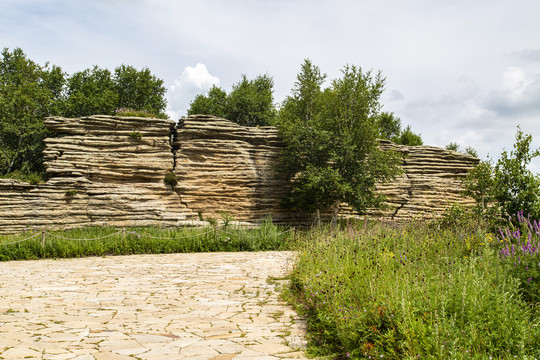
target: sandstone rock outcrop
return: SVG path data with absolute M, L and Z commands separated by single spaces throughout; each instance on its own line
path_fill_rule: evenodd
M 463 196 L 461 184 L 462 179 L 466 176 L 468 171 L 478 164 L 479 160 L 469 155 L 455 152 L 432 146 L 411 146 L 397 145 L 389 141 L 381 140 L 381 149 L 396 151 L 401 154 L 403 174 L 392 182 L 378 186 L 378 190 L 387 196 L 386 206 L 379 210 L 369 210 L 367 215 L 382 217 L 400 221 L 415 218 L 426 218 L 439 217 L 447 207 L 455 203 L 470 205 L 474 204 L 474 200 Z
M 179 180 L 178 189 L 183 202 L 191 209 L 201 214 L 204 218 L 211 217 L 219 219 L 228 215 L 246 221 L 259 221 L 271 214 L 274 221 L 288 221 L 292 215 L 280 207 L 281 200 L 286 191 L 286 184 L 275 176 L 273 169 L 281 146 L 277 130 L 272 127 L 250 128 L 240 126 L 227 120 L 208 116 L 198 116 L 181 119 L 174 144 L 176 148 L 176 170 Z
M 45 166 L 51 177 L 46 183 L 34 186 L 7 179 L 0 181 L 0 207 L 2 214 L 0 221 L 0 232 L 17 231 L 27 228 L 42 228 L 77 227 L 91 225 L 129 226 L 138 225 L 173 226 L 182 224 L 194 214 L 181 203 L 178 194 L 162 183 L 164 175 L 175 167 L 170 142 L 175 122 L 170 120 L 103 116 L 91 116 L 78 119 L 49 118 L 44 122 L 47 128 L 62 136 L 46 139 Z
M 172 120 L 129 117 L 91 116 L 78 119 L 49 118 L 44 122 L 47 128 L 57 133 L 60 137 L 46 139 L 45 163 L 50 179 L 44 184 L 32 185 L 11 179 L 0 179 L 0 232 L 15 232 L 27 229 L 75 227 L 94 225 L 131 226 L 155 225 L 167 227 L 198 223 L 200 218 L 220 219 L 230 217 L 239 221 L 258 222 L 270 215 L 278 222 L 304 222 L 310 219 L 304 215 L 287 211 L 280 206 L 282 196 L 287 192 L 287 184 L 275 176 L 273 167 L 282 146 L 276 129 L 271 127 L 251 128 L 242 127 L 227 120 L 210 116 L 195 115 L 181 120 L 177 127 Z M 392 183 L 379 186 L 379 190 L 387 195 L 387 207 L 382 210 L 370 210 L 367 215 L 399 220 L 417 217 L 437 217 L 453 202 L 471 202 L 461 196 L 460 180 L 479 160 L 470 156 L 430 146 L 408 147 L 381 141 L 381 148 L 401 152 L 403 159 L 403 175 Z M 173 189 L 163 183 L 163 178 L 170 170 L 177 175 L 179 182 Z M 344 208 L 343 215 L 357 217 L 353 210 Z

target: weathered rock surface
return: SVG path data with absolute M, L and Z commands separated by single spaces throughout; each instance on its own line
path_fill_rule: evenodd
M 282 146 L 276 129 L 271 127 L 245 128 L 224 119 L 200 115 L 185 118 L 179 128 L 175 145 L 179 149 L 176 153 L 176 171 L 180 180 L 179 188 L 181 197 L 188 207 L 207 216 L 219 218 L 221 212 L 229 212 L 234 218 L 250 221 L 258 221 L 271 214 L 275 221 L 310 221 L 305 215 L 288 212 L 280 206 L 282 197 L 287 191 L 287 184 L 274 175 L 273 167 Z M 478 159 L 467 155 L 431 146 L 404 146 L 381 140 L 381 149 L 398 151 L 402 157 L 403 175 L 391 183 L 378 186 L 379 191 L 388 196 L 383 210 L 376 209 L 368 211 L 368 216 L 402 220 L 418 217 L 427 218 L 440 216 L 448 206 L 456 202 L 467 204 L 473 201 L 462 196 L 461 179 L 478 163 Z M 342 215 L 350 217 L 360 217 L 349 208 L 343 207 Z
M 49 118 L 45 121 L 45 126 L 63 136 L 46 140 L 45 165 L 52 178 L 45 183 L 34 186 L 9 179 L 0 179 L 0 207 L 2 214 L 0 221 L 0 232 L 19 231 L 28 228 L 35 229 L 44 228 L 77 227 L 91 225 L 129 226 L 138 225 L 173 226 L 184 224 L 194 214 L 182 204 L 178 195 L 163 183 L 163 176 L 175 166 L 170 143 L 175 123 L 171 120 L 100 116 L 92 116 L 79 119 Z
M 272 127 L 250 128 L 243 127 L 224 119 L 201 115 L 184 119 L 179 127 L 174 145 L 179 149 L 176 153 L 176 170 L 179 180 L 178 188 L 184 203 L 191 209 L 201 214 L 204 218 L 209 217 L 220 219 L 228 213 L 236 219 L 247 221 L 259 221 L 272 214 L 273 221 L 290 221 L 292 214 L 283 210 L 280 205 L 287 188 L 285 183 L 276 177 L 273 167 L 277 159 L 281 146 L 276 129 Z
M 287 184 L 276 177 L 273 167 L 282 146 L 276 129 L 271 127 L 246 128 L 220 118 L 198 115 L 182 119 L 176 128 L 173 120 L 128 117 L 92 116 L 78 119 L 48 118 L 45 122 L 46 127 L 61 136 L 46 140 L 45 165 L 51 177 L 45 184 L 33 185 L 10 179 L 0 179 L 0 232 L 16 232 L 25 229 L 76 227 L 91 225 L 130 226 L 139 225 L 174 226 L 197 223 L 200 217 L 219 219 L 229 216 L 239 221 L 257 222 L 271 215 L 276 222 L 310 221 L 305 215 L 288 212 L 280 206 L 282 196 L 287 192 Z M 403 159 L 403 175 L 392 183 L 379 186 L 379 190 L 387 195 L 387 208 L 369 211 L 367 215 L 400 220 L 417 217 L 437 217 L 453 202 L 471 202 L 461 196 L 461 179 L 479 160 L 470 156 L 430 146 L 407 147 L 382 140 L 381 148 L 401 152 Z M 173 170 L 180 181 L 173 190 L 163 183 L 164 174 Z M 351 209 L 343 209 L 344 216 L 358 217 Z
M 368 215 L 401 220 L 416 218 L 429 218 L 441 216 L 446 208 L 455 203 L 460 203 L 466 205 L 472 205 L 475 200 L 463 197 L 461 182 L 469 170 L 478 164 L 479 160 L 469 155 L 455 152 L 432 146 L 410 146 L 396 145 L 389 141 L 381 140 L 381 148 L 385 150 L 392 150 L 401 153 L 403 174 L 392 182 L 378 186 L 379 191 L 388 197 L 384 209 L 368 211 Z

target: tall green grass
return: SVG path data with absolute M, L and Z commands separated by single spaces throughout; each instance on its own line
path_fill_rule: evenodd
M 540 358 L 540 338 L 539 319 L 535 304 L 525 301 L 520 291 L 520 279 L 508 273 L 508 266 L 501 257 L 497 238 L 479 227 L 472 231 L 455 228 L 437 228 L 421 223 L 402 225 L 379 224 L 354 224 L 333 232 L 328 228 L 321 228 L 300 235 L 302 245 L 299 250 L 299 260 L 292 276 L 290 298 L 308 318 L 309 350 L 313 355 L 332 355 L 342 358 L 439 359 Z
M 260 227 L 251 229 L 231 226 L 222 227 L 212 226 L 201 228 L 194 228 L 186 227 L 170 229 L 164 229 L 152 227 L 136 228 L 128 228 L 123 232 L 119 229 L 108 227 L 91 227 L 71 230 L 47 232 L 43 242 L 41 234 L 28 232 L 15 235 L 0 236 L 0 261 L 51 258 L 61 258 L 110 255 L 171 253 L 194 252 L 287 250 L 291 248 L 292 232 L 275 225 L 270 221 L 265 221 Z M 30 240 L 22 241 L 33 235 L 38 235 Z

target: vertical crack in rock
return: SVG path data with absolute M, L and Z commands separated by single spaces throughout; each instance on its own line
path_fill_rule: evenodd
M 403 209 L 405 205 L 409 203 L 413 196 L 412 184 L 410 178 L 406 172 L 403 173 L 409 184 L 409 185 L 407 189 L 408 199 L 407 199 L 397 207 L 396 208 L 394 212 L 391 216 L 391 220 L 394 220 L 400 210 Z
M 180 146 L 179 142 L 177 142 L 178 133 L 177 131 L 183 124 L 182 120 L 179 120 L 177 124 L 170 128 L 170 133 L 169 140 L 170 144 L 171 152 L 173 156 L 173 166 L 171 170 L 172 172 L 176 172 L 177 161 L 176 156 L 178 150 L 179 150 Z
M 171 151 L 173 158 L 173 166 L 171 171 L 178 177 L 179 170 L 177 164 L 177 159 L 178 153 L 181 148 L 181 144 L 178 138 L 178 132 L 184 125 L 184 120 L 180 118 L 175 126 L 171 128 L 170 139 L 170 145 Z M 182 199 L 181 190 L 178 186 L 173 191 L 177 194 L 179 202 L 187 209 L 189 208 L 187 203 Z M 181 177 L 179 177 L 179 184 L 181 181 Z

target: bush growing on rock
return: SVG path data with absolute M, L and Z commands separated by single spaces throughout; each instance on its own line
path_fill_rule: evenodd
M 261 75 L 250 81 L 244 74 L 240 81 L 234 84 L 230 93 L 228 94 L 219 87 L 213 86 L 209 91 L 207 95 L 200 94 L 191 102 L 188 111 L 188 115 L 201 114 L 219 116 L 244 126 L 264 126 L 273 124 L 275 118 L 277 113 L 273 103 L 273 81 L 271 77 L 267 75 Z
M 173 188 L 178 184 L 178 179 L 175 173 L 171 171 L 165 175 L 163 180 L 164 184 Z

